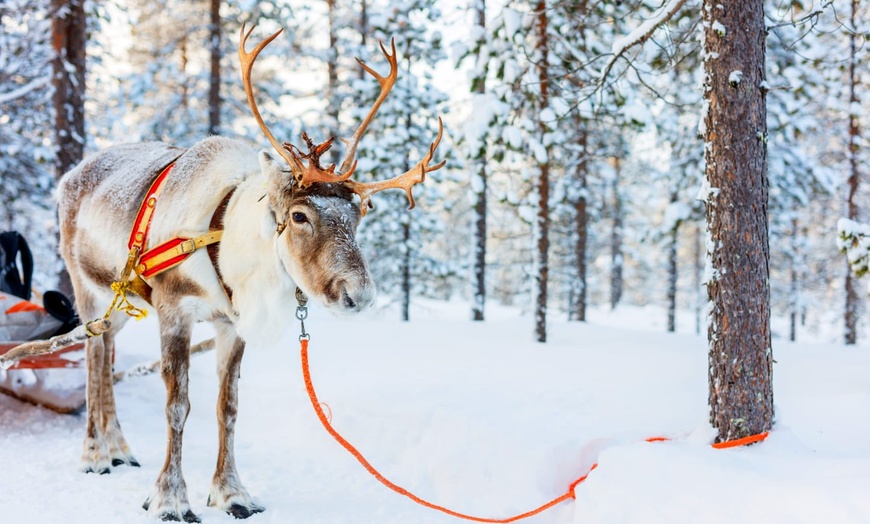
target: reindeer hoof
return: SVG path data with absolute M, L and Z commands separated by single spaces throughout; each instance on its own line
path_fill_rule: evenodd
M 245 506 L 234 502 L 225 512 L 237 519 L 246 519 L 255 514 L 265 511 L 264 507 L 252 503 L 250 506 Z
M 112 466 L 115 467 L 123 465 L 128 465 L 132 467 L 140 467 L 140 464 L 132 457 L 127 459 L 117 458 L 112 458 Z
M 177 513 L 169 511 L 164 513 L 159 516 L 160 520 L 166 522 L 170 521 L 177 522 L 182 521 L 190 523 L 200 523 L 201 519 L 191 510 L 187 510 L 180 518 Z
M 210 494 L 206 503 L 210 507 L 217 507 L 237 519 L 246 519 L 255 514 L 265 511 L 265 507 L 255 504 L 245 492 L 244 495 L 238 494 L 231 497 L 226 497 L 218 493 L 214 495 Z

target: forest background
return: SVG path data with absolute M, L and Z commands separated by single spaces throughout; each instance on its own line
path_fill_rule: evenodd
M 62 264 L 56 255 L 57 227 L 51 193 L 57 178 L 83 155 L 120 142 L 160 140 L 186 147 L 213 133 L 242 139 L 261 149 L 266 145 L 244 101 L 236 52 L 241 23 L 258 24 L 258 40 L 282 27 L 286 31 L 263 53 L 253 79 L 264 115 L 278 138 L 296 142 L 303 129 L 317 140 L 350 134 L 377 94 L 377 85 L 352 58 L 360 57 L 377 70 L 387 70 L 376 42 L 394 39 L 401 58 L 399 81 L 361 144 L 359 174 L 380 179 L 404 171 L 436 135 L 438 115 L 444 118 L 447 138 L 438 151 L 449 163 L 416 191 L 418 208 L 408 214 L 402 194 L 380 194 L 358 233 L 381 294 L 409 319 L 413 297 L 467 300 L 470 318 L 484 319 L 486 301 L 518 306 L 535 318 L 530 324 L 538 340 L 546 340 L 546 318 L 585 320 L 587 307 L 656 306 L 667 330 L 706 331 L 707 292 L 704 149 L 704 29 L 699 0 L 449 2 L 354 0 L 313 2 L 233 0 L 143 0 L 92 2 L 50 0 L 5 0 L 0 9 L 0 230 L 16 229 L 28 236 L 38 260 L 37 283 L 43 289 L 55 287 Z M 770 297 L 775 336 L 792 339 L 836 328 L 836 338 L 852 344 L 868 331 L 864 288 L 858 286 L 836 244 L 838 218 L 861 219 L 868 198 L 863 179 L 868 72 L 866 41 L 869 7 L 855 0 L 791 1 L 765 1 L 767 130 L 761 138 L 767 143 Z M 57 18 L 86 27 L 81 45 L 58 33 Z M 58 52 L 59 41 L 80 53 Z

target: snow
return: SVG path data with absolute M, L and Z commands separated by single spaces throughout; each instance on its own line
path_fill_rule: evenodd
M 674 12 L 684 0 L 668 0 L 656 14 L 645 20 L 637 27 L 624 36 L 614 40 L 611 49 L 612 54 L 616 56 L 620 55 L 629 47 L 635 44 L 644 36 L 666 20 L 673 16 Z
M 0 93 L 0 104 L 6 104 L 16 100 L 17 99 L 23 97 L 33 91 L 48 85 L 51 80 L 51 76 L 43 76 L 32 81 L 18 88 L 6 93 Z
M 596 461 L 600 465 L 576 490 L 577 501 L 564 502 L 525 523 L 633 523 L 654 524 L 755 522 L 800 524 L 821 522 L 858 523 L 870 521 L 870 459 L 865 440 L 870 431 L 869 348 L 775 342 L 774 381 L 777 423 L 767 442 L 746 448 L 713 451 L 708 445 L 714 434 L 707 422 L 707 342 L 696 335 L 663 333 L 664 313 L 656 309 L 622 308 L 613 313 L 592 309 L 588 325 L 551 319 L 549 344 L 531 342 L 532 319 L 490 303 L 487 322 L 467 322 L 468 304 L 418 301 L 410 323 L 397 322 L 394 309 L 341 320 L 314 306 L 305 325 L 311 333 L 311 374 L 320 399 L 330 406 L 335 427 L 391 480 L 436 503 L 484 517 L 505 517 L 528 510 L 560 495 Z M 242 369 L 236 447 L 241 478 L 267 512 L 251 518 L 250 523 L 455 523 L 460 521 L 420 507 L 384 488 L 326 434 L 313 413 L 302 384 L 297 341 L 292 334 L 275 347 L 248 347 Z M 110 475 L 86 475 L 76 471 L 85 422 L 82 416 L 59 415 L 0 397 L 0 453 L 3 521 L 36 523 L 153 522 L 140 507 L 162 466 L 165 442 L 164 387 L 158 375 L 126 379 L 116 386 L 119 419 L 142 468 L 118 467 Z M 208 523 L 237 521 L 205 504 L 216 455 L 216 378 L 213 352 L 192 358 L 191 413 L 185 429 L 184 470 L 193 509 Z M 158 335 L 153 319 L 130 323 L 120 337 L 116 368 L 125 369 L 156 358 Z M 673 436 L 673 442 L 643 443 L 648 436 Z M 198 338 L 208 337 L 208 329 L 198 325 Z
M 737 86 L 742 80 L 743 72 L 739 70 L 734 70 L 729 74 L 728 81 L 731 86 Z

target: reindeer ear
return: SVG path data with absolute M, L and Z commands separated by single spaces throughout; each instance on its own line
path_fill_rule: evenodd
M 288 171 L 286 163 L 275 159 L 266 151 L 262 150 L 259 154 L 259 161 L 261 170 L 266 176 L 271 190 L 274 186 L 275 190 L 289 191 L 293 184 L 294 179 L 291 172 Z
M 259 161 L 262 173 L 266 176 L 267 182 L 267 192 L 269 205 L 277 220 L 283 216 L 284 211 L 289 203 L 290 193 L 293 189 L 294 179 L 291 173 L 284 170 L 288 167 L 283 161 L 274 159 L 269 153 L 264 150 L 259 152 Z

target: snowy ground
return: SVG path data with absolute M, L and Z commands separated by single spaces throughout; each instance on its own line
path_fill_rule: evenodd
M 509 517 L 561 495 L 595 460 L 601 464 L 576 491 L 577 497 L 525 522 L 536 523 L 766 523 L 870 523 L 870 450 L 870 348 L 775 343 L 774 381 L 777 423 L 768 441 L 752 447 L 717 451 L 708 446 L 713 434 L 707 423 L 706 341 L 691 334 L 670 335 L 650 329 L 649 310 L 629 309 L 616 315 L 597 313 L 587 325 L 553 321 L 550 344 L 531 342 L 531 320 L 511 310 L 490 309 L 487 323 L 470 323 L 467 305 L 427 303 L 414 310 L 412 323 L 393 322 L 394 312 L 348 320 L 314 309 L 310 318 L 312 375 L 320 397 L 332 408 L 334 425 L 393 481 L 436 503 L 484 517 Z M 382 487 L 323 431 L 310 406 L 302 384 L 296 336 L 288 336 L 283 344 L 270 348 L 248 348 L 243 366 L 236 450 L 243 482 L 268 511 L 251 519 L 252 523 L 444 523 L 461 521 L 418 506 Z M 142 468 L 117 468 L 108 476 L 77 473 L 84 421 L 82 416 L 59 415 L 0 397 L 0 523 L 121 523 L 152 522 L 140 508 L 163 462 L 165 441 L 164 388 L 155 375 L 123 381 L 116 388 L 119 418 Z M 193 508 L 208 524 L 235 520 L 205 505 L 216 454 L 214 354 L 194 357 L 191 375 L 192 411 L 185 430 L 184 469 Z M 122 369 L 157 358 L 157 336 L 153 320 L 129 324 L 121 338 L 117 367 Z M 646 436 L 674 436 L 675 442 L 649 444 L 642 441 Z

